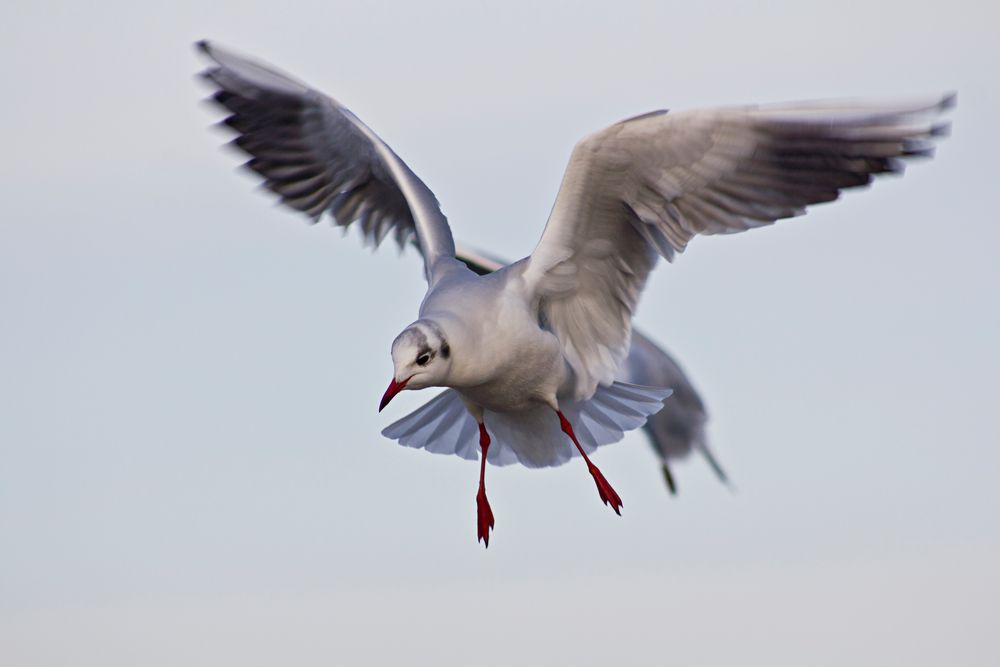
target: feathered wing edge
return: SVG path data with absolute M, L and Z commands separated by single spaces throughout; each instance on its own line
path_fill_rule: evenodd
M 626 432 L 638 428 L 663 407 L 663 401 L 672 394 L 672 389 L 649 387 L 616 382 L 608 386 L 599 386 L 593 397 L 585 401 L 562 401 L 561 409 L 570 421 L 585 451 L 590 454 L 600 446 L 619 441 Z M 487 410 L 484 415 L 484 422 L 491 437 L 487 458 L 488 463 L 501 466 L 519 463 L 530 468 L 561 466 L 579 453 L 561 430 L 558 419 L 549 407 L 541 406 L 535 409 L 515 414 L 498 413 Z M 381 434 L 406 446 L 441 454 L 453 454 L 469 460 L 477 460 L 479 456 L 477 425 L 456 391 L 449 388 L 421 407 L 384 429 Z
M 433 193 L 413 172 L 364 122 L 335 100 L 271 66 L 202 40 L 195 47 L 212 62 L 201 75 L 215 90 L 211 100 L 229 113 L 222 123 L 238 135 L 231 143 L 251 159 L 243 165 L 263 178 L 265 187 L 281 197 L 282 203 L 309 216 L 314 223 L 327 213 L 337 225 L 347 228 L 356 222 L 362 227 L 364 241 L 376 247 L 392 232 L 401 248 L 413 239 L 425 260 L 427 279 L 433 283 L 438 273 L 437 266 L 449 266 L 454 255 L 454 244 L 448 223 Z

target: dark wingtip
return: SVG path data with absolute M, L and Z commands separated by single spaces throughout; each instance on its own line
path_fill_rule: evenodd
M 671 496 L 677 496 L 677 489 L 675 481 L 671 472 L 667 464 L 665 462 L 662 466 L 662 472 L 668 489 Z
M 944 122 L 932 126 L 929 133 L 929 136 L 934 137 L 948 137 L 951 133 L 951 122 Z
M 938 105 L 942 111 L 954 108 L 957 104 L 957 91 L 950 91 L 945 93 Z
M 705 443 L 699 443 L 698 449 L 706 460 L 710 467 L 721 482 L 732 490 L 735 490 L 733 485 L 729 477 L 718 461 Z
M 211 56 L 211 46 L 209 41 L 205 39 L 197 40 L 194 45 L 197 50 L 207 55 Z

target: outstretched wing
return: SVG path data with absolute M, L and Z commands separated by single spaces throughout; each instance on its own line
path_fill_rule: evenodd
M 902 159 L 932 154 L 931 142 L 947 128 L 934 120 L 955 101 L 952 95 L 908 104 L 886 105 L 844 102 L 722 109 L 676 113 L 656 112 L 626 120 L 585 138 L 574 149 L 546 227 L 523 275 L 540 300 L 541 318 L 563 344 L 567 360 L 576 373 L 576 396 L 583 399 L 599 384 L 610 383 L 628 351 L 631 317 L 648 275 L 659 255 L 671 260 L 695 235 L 738 232 L 804 213 L 807 206 L 836 199 L 841 190 L 868 184 L 874 174 L 903 171 Z
M 276 70 L 202 41 L 196 46 L 215 63 L 201 74 L 217 89 L 212 99 L 231 113 L 223 122 L 238 134 L 233 144 L 252 157 L 244 166 L 263 176 L 265 186 L 280 196 L 282 203 L 302 212 L 316 221 L 327 211 L 336 224 L 347 227 L 356 221 L 361 225 L 366 241 L 377 246 L 391 231 L 401 247 L 414 238 L 424 258 L 426 276 L 431 283 L 441 259 L 454 257 L 454 244 L 448 223 L 431 191 L 375 133 L 337 101 Z

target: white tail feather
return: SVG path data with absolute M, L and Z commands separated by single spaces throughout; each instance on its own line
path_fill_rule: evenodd
M 648 417 L 660 410 L 671 390 L 615 382 L 609 386 L 600 386 L 588 401 L 563 401 L 560 407 L 573 426 L 583 448 L 589 455 L 598 447 L 618 441 L 627 432 L 643 425 Z M 516 413 L 484 412 L 484 422 L 491 438 L 487 461 L 494 465 L 522 464 L 531 468 L 561 465 L 579 454 L 569 439 L 561 430 L 557 416 L 546 406 Z M 479 455 L 477 424 L 455 390 L 447 389 L 421 407 L 384 429 L 382 434 L 408 447 L 421 448 L 434 453 L 455 455 L 474 461 Z

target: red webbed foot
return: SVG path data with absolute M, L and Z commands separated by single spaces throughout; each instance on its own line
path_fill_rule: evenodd
M 477 518 L 478 540 L 484 542 L 487 549 L 489 544 L 490 532 L 494 526 L 494 517 L 484 489 L 481 487 L 476 497 L 477 507 Z
M 605 505 L 610 504 L 613 509 L 620 517 L 621 513 L 620 509 L 623 504 L 621 498 L 606 479 L 598 468 L 588 461 L 588 468 L 596 483 L 600 497 Z

